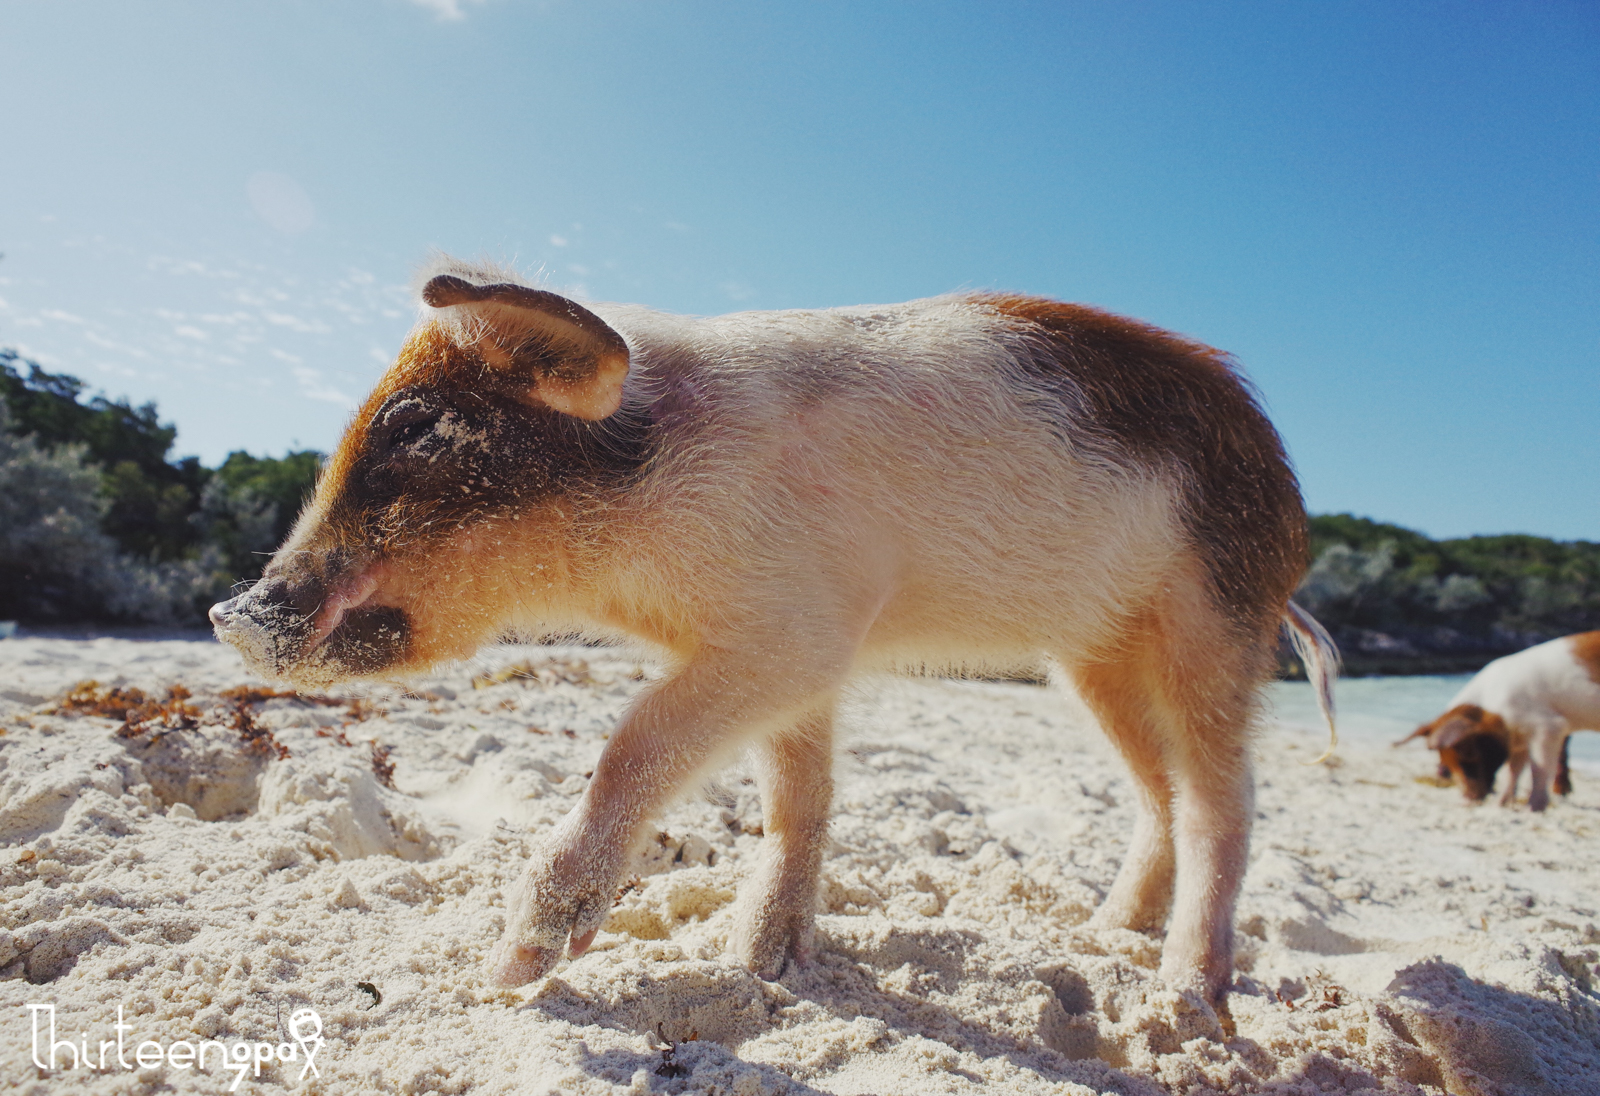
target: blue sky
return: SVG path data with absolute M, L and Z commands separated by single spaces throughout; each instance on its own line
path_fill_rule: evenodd
M 696 313 L 893 301 L 966 288 L 1009 288 L 1100 305 L 1189 334 L 1235 353 L 1262 390 L 1316 512 L 1347 510 L 1445 535 L 1511 531 L 1600 540 L 1600 9 L 1589 3 L 655 3 L 638 0 L 274 0 L 272 4 L 0 2 L 0 340 L 113 395 L 153 401 L 180 429 L 178 448 L 215 462 L 231 449 L 330 448 L 354 401 L 378 378 L 414 317 L 409 275 L 431 248 L 510 261 L 570 293 Z

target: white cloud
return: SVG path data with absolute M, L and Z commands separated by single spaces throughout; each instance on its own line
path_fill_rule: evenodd
M 0 345 L 34 344 L 33 357 L 52 370 L 72 373 L 139 401 L 154 400 L 181 427 L 180 447 L 214 463 L 232 448 L 276 445 L 260 438 L 312 429 L 306 442 L 326 447 L 373 377 L 388 367 L 410 324 L 410 289 L 390 276 L 401 273 L 358 262 L 339 262 L 327 270 L 302 270 L 234 255 L 194 255 L 113 248 L 107 260 L 122 280 L 141 289 L 120 300 L 74 285 L 55 286 L 14 277 L 0 287 L 7 301 L 0 308 Z M 248 436 L 224 424 L 232 401 L 261 388 L 261 417 Z
M 553 234 L 549 238 L 550 244 L 555 247 L 566 247 L 569 242 L 565 237 Z
M 303 366 L 297 366 L 292 369 L 293 374 L 299 383 L 302 394 L 311 399 L 332 403 L 345 407 L 352 407 L 355 401 L 349 396 L 327 384 L 318 370 Z
M 151 353 L 144 349 L 126 342 L 112 340 L 92 330 L 85 332 L 84 337 L 87 342 L 103 349 L 122 353 L 135 358 L 147 360 L 152 357 Z M 137 375 L 130 370 L 121 370 L 127 375 Z
M 330 329 L 326 324 L 319 321 L 308 321 L 292 314 L 265 311 L 262 317 L 269 323 L 303 333 L 327 333 Z
M 290 299 L 286 293 L 279 289 L 269 286 L 263 286 L 253 290 L 241 289 L 232 293 L 231 299 L 241 304 L 257 307 L 261 307 L 271 302 L 282 302 Z
M 192 274 L 209 278 L 233 280 L 241 277 L 237 272 L 216 269 L 198 261 L 178 259 L 162 255 L 153 255 L 145 262 L 149 270 L 171 274 Z
M 464 3 L 482 3 L 486 0 L 412 0 L 416 5 L 434 12 L 441 21 L 457 21 L 465 18 Z

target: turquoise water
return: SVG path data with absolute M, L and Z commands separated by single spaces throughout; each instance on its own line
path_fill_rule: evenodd
M 1386 746 L 1408 735 L 1418 726 L 1441 714 L 1471 674 L 1397 677 L 1348 678 L 1340 680 L 1335 690 L 1339 733 L 1342 741 L 1372 746 Z M 1280 682 L 1273 685 L 1269 693 L 1276 719 L 1284 724 L 1321 735 L 1325 733 L 1310 685 L 1305 682 Z M 1585 769 L 1600 773 L 1600 733 L 1578 732 L 1571 741 L 1570 760 Z M 1421 741 L 1408 744 L 1404 749 L 1422 751 Z

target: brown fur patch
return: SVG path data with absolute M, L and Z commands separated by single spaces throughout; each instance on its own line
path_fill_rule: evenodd
M 313 506 L 324 514 L 345 489 L 352 469 L 362 454 L 368 450 L 374 417 L 389 397 L 404 388 L 416 385 L 443 385 L 453 377 L 452 387 L 469 384 L 475 379 L 487 379 L 490 367 L 478 356 L 463 350 L 436 324 L 426 324 L 413 332 L 402 347 L 395 362 L 384 375 L 354 416 L 318 481 Z
M 1440 762 L 1469 800 L 1483 800 L 1493 790 L 1496 774 L 1507 758 L 1508 752 L 1504 741 L 1492 735 L 1480 734 L 1461 739 L 1456 745 L 1440 749 Z
M 385 555 L 427 542 L 422 530 L 449 535 L 474 520 L 524 508 L 572 487 L 621 486 L 645 458 L 647 424 L 624 411 L 603 422 L 588 422 L 552 410 L 527 397 L 533 382 L 527 371 L 544 369 L 543 363 L 492 367 L 476 348 L 462 347 L 440 324 L 424 324 L 407 341 L 394 364 L 360 408 L 320 479 L 313 506 L 344 540 L 373 546 Z M 434 399 L 434 411 L 456 412 L 483 436 L 476 448 L 457 450 L 452 460 L 398 461 L 391 459 L 383 418 L 395 398 L 415 394 Z
M 1082 393 L 1083 410 L 1111 460 L 1122 456 L 1169 468 L 1183 475 L 1187 489 L 1185 521 L 1194 544 L 1204 559 L 1219 602 L 1235 620 L 1254 629 L 1275 624 L 1307 565 L 1307 529 L 1299 488 L 1277 434 L 1261 410 L 1250 387 L 1223 352 L 1136 321 L 1088 307 L 1023 296 L 977 295 L 974 300 L 1035 328 L 1040 334 L 1034 367 L 1045 373 L 1065 373 Z
M 1452 721 L 1460 719 L 1474 726 L 1467 734 L 1490 734 L 1509 742 L 1510 736 L 1509 728 L 1500 716 L 1477 705 L 1467 704 L 1454 707 L 1419 729 L 1417 733 L 1428 735 L 1430 748 L 1438 748 L 1434 741 L 1434 733 Z
M 1425 736 L 1429 747 L 1438 750 L 1441 766 L 1449 772 L 1468 800 L 1482 800 L 1493 790 L 1497 773 L 1509 756 L 1510 730 L 1501 717 L 1476 705 L 1458 705 L 1417 729 L 1411 737 Z
M 1596 684 L 1600 684 L 1600 631 L 1591 631 L 1570 636 L 1574 656 L 1580 665 L 1584 667 L 1590 677 Z

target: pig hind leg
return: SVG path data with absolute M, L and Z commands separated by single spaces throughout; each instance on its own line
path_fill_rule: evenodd
M 753 972 L 766 979 L 777 979 L 790 959 L 802 965 L 809 957 L 812 944 L 817 885 L 825 846 L 832 795 L 832 742 L 833 714 L 831 709 L 808 715 L 789 729 L 771 736 L 761 747 L 761 786 L 764 815 L 764 861 L 754 878 L 745 884 L 734 947 Z
M 1552 722 L 1540 726 L 1530 737 L 1531 784 L 1529 800 L 1530 810 L 1543 811 L 1548 805 L 1550 794 L 1554 791 L 1557 779 L 1563 770 L 1563 756 L 1567 733 L 1566 725 Z
M 1172 914 L 1160 974 L 1168 984 L 1203 989 L 1219 1000 L 1232 978 L 1232 942 L 1235 905 L 1246 868 L 1254 799 L 1250 755 L 1250 727 L 1255 714 L 1258 664 L 1263 661 L 1256 652 L 1234 650 L 1190 652 L 1191 661 L 1173 665 L 1169 693 L 1181 712 L 1181 730 L 1176 742 L 1174 821 L 1177 875 Z
M 1078 668 L 1074 676 L 1132 769 L 1140 798 L 1141 813 L 1129 857 L 1096 921 L 1104 926 L 1155 928 L 1170 896 L 1171 909 L 1160 977 L 1174 987 L 1198 989 L 1218 1000 L 1231 980 L 1233 915 L 1246 864 L 1253 798 L 1248 744 L 1258 689 L 1269 667 L 1271 635 L 1246 643 L 1212 606 L 1202 583 L 1174 583 L 1160 612 L 1140 619 L 1125 640 L 1117 663 Z
M 1126 762 L 1134 780 L 1137 811 L 1134 832 L 1127 855 L 1107 897 L 1095 913 L 1093 923 L 1099 927 L 1151 931 L 1160 929 L 1167 917 L 1172 895 L 1174 868 L 1172 825 L 1172 795 L 1166 737 L 1139 662 L 1131 660 L 1082 666 L 1072 673 L 1078 691 Z

